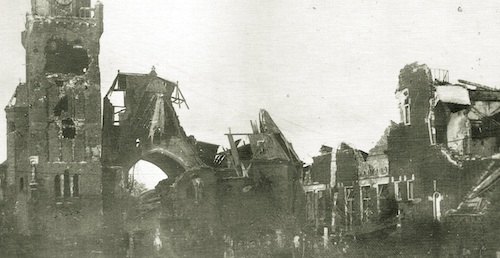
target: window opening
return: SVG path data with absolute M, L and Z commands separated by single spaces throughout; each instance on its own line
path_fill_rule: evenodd
M 56 175 L 54 178 L 54 193 L 56 198 L 62 197 L 61 196 L 61 177 L 60 175 Z
M 62 136 L 65 138 L 70 139 L 74 139 L 76 134 L 76 130 L 75 125 L 72 119 L 71 118 L 67 118 L 63 120 L 62 121 Z
M 400 201 L 401 199 L 402 201 L 402 195 L 401 191 L 402 193 L 400 186 L 400 182 L 398 181 L 396 182 L 394 182 L 394 193 L 396 200 Z
M 80 175 L 76 174 L 74 175 L 73 176 L 73 195 L 74 197 L 78 197 L 80 196 L 79 181 L 79 176 Z
M 203 182 L 199 175 L 195 174 L 194 173 L 191 177 L 192 187 L 190 187 L 187 189 L 188 191 L 187 195 L 192 198 L 194 199 L 195 203 L 197 203 L 202 200 L 203 194 Z
M 383 199 L 387 199 L 388 195 L 388 185 L 386 184 L 382 184 L 378 185 L 378 198 Z
M 381 210 L 381 207 L 386 205 L 386 201 L 389 195 L 388 186 L 387 184 L 379 184 L 377 188 L 377 209 L 380 214 Z
M 90 63 L 90 59 L 88 55 L 87 50 L 82 47 L 80 42 L 76 41 L 71 43 L 61 39 L 53 38 L 49 40 L 45 48 L 45 56 L 46 60 L 45 68 L 45 72 L 50 73 L 57 73 L 83 75 L 86 71 Z
M 63 111 L 67 112 L 68 110 L 68 98 L 67 96 L 63 96 L 56 105 L 53 110 L 54 114 L 54 116 L 61 116 L 61 115 Z
M 22 177 L 20 177 L 19 186 L 20 191 L 24 191 L 24 186 L 25 186 L 24 182 L 24 178 Z
M 370 199 L 371 201 L 370 194 L 370 186 L 363 186 L 361 187 L 362 203 L 362 207 L 361 208 L 362 212 L 361 216 L 362 220 L 363 221 L 367 222 L 372 213 L 370 206 Z
M 64 173 L 64 197 L 67 198 L 71 197 L 70 179 L 70 175 L 68 170 L 67 169 Z
M 411 103 L 411 101 L 409 97 L 409 91 L 408 89 L 404 89 L 402 92 L 403 96 L 403 100 L 401 104 L 402 105 L 403 115 L 403 121 L 405 125 L 410 125 L 411 123 L 410 115 L 411 111 L 410 105 Z
M 306 201 L 307 213 L 307 217 L 308 221 L 314 221 L 315 216 L 314 215 L 314 203 L 313 192 L 307 192 L 306 195 Z
M 344 188 L 345 194 L 345 198 L 346 204 L 345 211 L 346 215 L 346 219 L 345 223 L 348 230 L 352 227 L 353 222 L 354 204 L 354 191 L 353 187 L 346 187 Z
M 326 199 L 323 194 L 323 191 L 319 191 L 317 192 L 318 200 L 318 205 L 317 214 L 318 218 L 320 221 L 324 221 L 325 219 L 326 203 Z
M 414 182 L 412 179 L 411 181 L 407 181 L 407 196 L 408 200 L 413 200 L 414 198 Z

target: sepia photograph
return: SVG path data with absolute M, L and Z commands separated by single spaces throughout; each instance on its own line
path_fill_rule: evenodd
M 491 0 L 479 1 L 423 0 L 418 1 L 338 0 L 257 0 L 247 1 L 199 0 L 0 0 L 0 104 L 4 109 L 0 119 L 0 257 L 75 258 L 165 257 L 170 258 L 212 258 L 445 257 L 500 257 L 500 2 Z

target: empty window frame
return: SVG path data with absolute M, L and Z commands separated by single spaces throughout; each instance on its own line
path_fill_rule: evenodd
M 86 73 L 90 63 L 90 58 L 86 49 L 81 46 L 81 42 L 77 41 L 73 42 L 68 42 L 62 39 L 56 38 L 52 38 L 48 40 L 45 50 L 45 67 L 44 69 L 46 73 L 56 73 L 71 74 L 82 75 Z
M 386 184 L 379 184 L 378 186 L 378 190 L 377 197 L 380 199 L 387 199 L 388 195 L 388 185 Z
M 361 186 L 361 201 L 362 199 L 361 206 L 361 220 L 364 222 L 368 221 L 369 218 L 372 212 L 370 207 L 370 186 Z
M 62 197 L 62 192 L 61 175 L 57 174 L 54 178 L 54 194 L 56 198 L 58 198 Z
M 350 187 L 346 187 L 344 188 L 345 198 L 345 215 L 346 213 L 345 220 L 345 224 L 348 230 L 350 230 L 353 224 L 354 203 L 354 189 L 351 185 Z
M 68 170 L 67 169 L 64 173 L 64 181 L 63 179 L 64 185 L 64 189 L 63 193 L 65 198 L 67 198 L 71 197 L 71 185 L 70 187 L 71 181 L 72 181 Z
M 54 116 L 58 116 L 57 117 L 61 116 L 63 112 L 68 112 L 69 108 L 69 100 L 67 96 L 65 95 L 60 99 L 54 108 L 53 111 Z
M 435 115 L 433 110 L 432 109 L 434 101 L 434 99 L 430 99 L 429 101 L 430 103 L 431 109 L 429 112 L 427 119 L 428 131 L 431 145 L 435 145 L 436 143 L 436 136 L 435 119 Z
M 396 200 L 401 201 L 402 199 L 402 193 L 400 183 L 400 181 L 395 181 L 394 184 L 394 195 Z
M 407 199 L 410 200 L 414 200 L 414 180 L 411 180 L 407 181 Z
M 377 187 L 377 208 L 378 212 L 380 212 L 381 206 L 384 205 L 385 205 L 385 201 L 386 201 L 389 195 L 388 184 L 379 184 Z
M 404 89 L 402 92 L 403 97 L 402 98 L 401 106 L 403 114 L 403 121 L 405 125 L 410 125 L 411 123 L 411 117 L 410 119 L 411 110 L 410 103 L 411 105 L 411 100 L 409 96 L 409 91 L 408 89 Z
M 318 191 L 314 194 L 317 195 L 317 211 L 316 213 L 317 217 L 320 221 L 324 221 L 325 220 L 326 212 L 326 199 L 323 194 L 323 191 Z
M 73 174 L 72 190 L 73 188 L 72 195 L 74 197 L 79 197 L 80 195 L 80 176 L 79 174 L 75 174 L 74 176 Z
M 307 205 L 307 217 L 308 221 L 314 221 L 316 217 L 315 214 L 315 199 L 314 192 L 307 192 L 306 195 L 307 201 L 306 199 Z
M 19 189 L 22 193 L 23 192 L 25 188 L 25 184 L 24 179 L 23 177 L 20 177 L 19 184 Z
M 62 134 L 63 138 L 70 139 L 74 139 L 76 134 L 76 130 L 74 121 L 70 118 L 65 118 L 67 119 L 62 120 Z

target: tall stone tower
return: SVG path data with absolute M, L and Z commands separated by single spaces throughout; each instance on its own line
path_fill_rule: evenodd
M 61 237 L 78 234 L 91 236 L 100 226 L 102 206 L 101 195 L 101 165 L 100 161 L 101 139 L 101 114 L 100 75 L 98 62 L 100 37 L 103 31 L 103 6 L 99 2 L 92 8 L 89 0 L 31 0 L 32 9 L 26 20 L 26 29 L 22 34 L 22 43 L 26 51 L 26 83 L 18 86 L 13 98 L 6 108 L 8 128 L 8 141 L 6 182 L 9 187 L 5 197 L 15 203 L 17 226 L 21 233 Z

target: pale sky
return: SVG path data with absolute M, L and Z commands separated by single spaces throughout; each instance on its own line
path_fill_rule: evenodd
M 491 86 L 500 86 L 500 1 L 443 1 L 437 0 L 407 1 L 327 0 L 262 0 L 240 1 L 218 0 L 102 0 L 104 7 L 104 33 L 101 39 L 100 64 L 103 96 L 111 84 L 117 71 L 147 73 L 154 65 L 160 77 L 179 83 L 191 109 L 177 109 L 180 121 L 188 135 L 193 135 L 199 140 L 228 145 L 224 135 L 230 126 L 233 132 L 251 132 L 249 120 L 257 120 L 260 107 L 268 110 L 301 157 L 308 161 L 317 154 L 322 143 L 334 147 L 342 140 L 366 152 L 377 142 L 391 119 L 400 122 L 394 92 L 397 86 L 399 70 L 409 63 L 418 61 L 431 67 L 449 70 L 451 82 L 463 79 Z M 0 50 L 3 56 L 0 61 L 0 105 L 5 106 L 19 81 L 25 79 L 24 52 L 20 39 L 24 24 L 24 15 L 29 9 L 29 0 L 0 0 Z M 5 159 L 5 114 L 0 119 L 0 158 Z
M 154 189 L 159 182 L 164 179 L 167 179 L 168 177 L 160 168 L 153 164 L 147 161 L 139 160 L 129 171 L 129 177 L 133 179 L 138 182 L 143 183 L 147 190 Z

